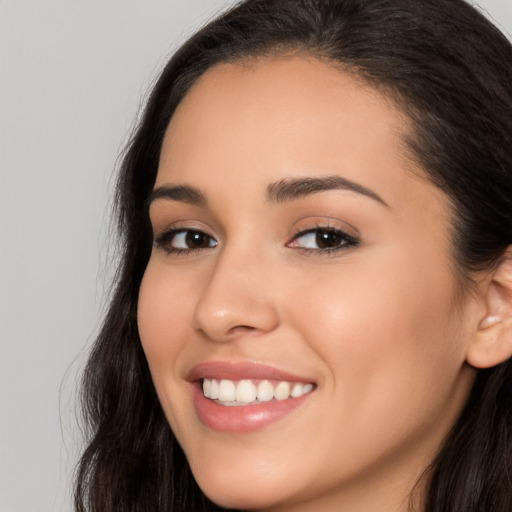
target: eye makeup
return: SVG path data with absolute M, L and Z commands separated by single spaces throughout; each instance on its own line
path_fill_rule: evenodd
M 303 228 L 297 233 L 284 245 L 289 248 L 302 251 L 309 254 L 329 254 L 355 247 L 359 245 L 359 239 L 338 227 L 328 224 L 316 223 L 310 227 Z M 215 248 L 219 243 L 214 237 L 202 230 L 192 228 L 180 227 L 167 230 L 156 236 L 154 242 L 155 248 L 164 250 L 169 255 L 196 254 L 201 251 Z

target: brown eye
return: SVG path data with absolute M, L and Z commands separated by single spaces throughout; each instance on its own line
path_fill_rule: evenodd
M 321 249 L 330 249 L 338 247 L 344 242 L 344 237 L 340 232 L 332 230 L 320 230 L 320 229 L 316 231 L 316 245 Z
M 314 251 L 319 253 L 336 251 L 359 245 L 359 240 L 337 228 L 325 227 L 318 227 L 318 228 L 307 230 L 302 232 L 297 235 L 288 246 L 292 248 L 304 249 L 310 251 Z
M 185 234 L 185 242 L 186 248 L 194 249 L 205 248 L 212 246 L 211 245 L 212 238 L 204 233 L 199 231 L 188 230 L 184 232 Z
M 199 230 L 183 229 L 179 229 L 166 232 L 156 238 L 155 241 L 156 246 L 162 248 L 169 253 L 192 252 L 198 250 L 206 249 L 215 247 L 217 245 L 217 241 L 211 236 Z

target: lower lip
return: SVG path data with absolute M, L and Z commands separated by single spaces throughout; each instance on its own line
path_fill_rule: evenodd
M 214 430 L 226 432 L 248 432 L 260 429 L 278 421 L 294 411 L 304 403 L 311 393 L 302 396 L 297 398 L 292 398 L 280 401 L 276 400 L 251 405 L 241 406 L 227 406 L 221 405 L 205 397 L 199 385 L 194 385 L 194 404 L 198 415 L 200 419 L 205 425 Z

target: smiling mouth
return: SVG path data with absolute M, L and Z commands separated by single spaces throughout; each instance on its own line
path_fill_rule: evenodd
M 319 384 L 307 378 L 292 374 L 272 366 L 243 362 L 207 361 L 196 365 L 187 373 L 186 378 L 189 384 L 195 410 L 201 423 L 210 429 L 229 434 L 242 434 L 266 428 L 277 421 L 284 421 L 287 416 L 302 408 L 311 398 Z
M 247 379 L 236 381 L 224 379 L 203 378 L 202 383 L 203 395 L 207 398 L 215 401 L 216 404 L 227 406 L 240 406 L 255 405 L 272 401 L 281 401 L 293 398 L 298 398 L 313 391 L 315 386 L 311 383 L 266 380 L 257 380 Z

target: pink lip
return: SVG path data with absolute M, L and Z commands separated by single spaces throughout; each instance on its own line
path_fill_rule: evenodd
M 238 364 L 222 362 L 211 362 L 198 364 L 186 376 L 191 385 L 194 405 L 199 418 L 205 425 L 214 430 L 219 431 L 237 433 L 249 432 L 260 429 L 280 420 L 297 409 L 310 397 L 312 393 L 280 401 L 274 400 L 253 405 L 237 406 L 224 406 L 204 396 L 201 387 L 201 379 L 206 378 L 237 380 L 248 379 L 261 379 L 310 383 L 311 379 L 296 376 L 269 366 L 246 363 Z
M 191 371 L 187 374 L 187 380 L 191 382 L 205 378 L 226 379 L 235 381 L 245 379 L 262 379 L 295 382 L 302 382 L 306 383 L 313 382 L 310 378 L 297 376 L 277 369 L 271 366 L 248 363 L 234 363 L 217 361 L 201 363 L 193 367 Z

